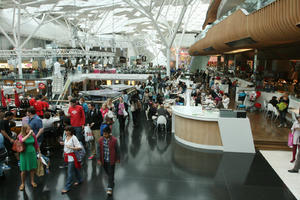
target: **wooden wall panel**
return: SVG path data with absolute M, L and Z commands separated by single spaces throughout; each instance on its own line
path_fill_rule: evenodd
M 238 48 L 247 48 L 251 47 L 254 48 L 267 47 L 271 45 L 284 44 L 300 41 L 300 29 L 295 25 L 300 22 L 300 0 L 278 0 L 265 7 L 247 16 L 240 10 L 237 11 L 218 24 L 213 27 L 207 32 L 206 37 L 200 40 L 190 47 L 189 53 L 192 55 L 211 55 L 217 53 L 221 53 L 237 49 L 229 47 L 224 43 L 250 37 L 258 43 L 246 45 Z M 217 50 L 213 52 L 206 52 L 202 50 L 209 47 L 212 47 Z

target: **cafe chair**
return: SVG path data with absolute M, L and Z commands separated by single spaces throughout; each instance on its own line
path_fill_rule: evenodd
M 274 120 L 277 120 L 279 116 L 279 112 L 276 107 L 273 106 L 273 116 L 272 117 Z M 274 118 L 275 116 L 275 119 Z
M 296 113 L 295 112 L 291 112 L 292 118 L 292 119 L 293 124 L 296 120 L 297 121 Z
M 271 118 L 273 118 L 274 112 L 273 114 L 274 106 L 270 103 L 268 103 L 267 106 L 267 115 L 270 114 L 271 114 Z
M 264 116 L 266 116 L 268 112 L 268 103 L 265 99 L 263 102 L 263 107 L 262 111 L 264 112 Z

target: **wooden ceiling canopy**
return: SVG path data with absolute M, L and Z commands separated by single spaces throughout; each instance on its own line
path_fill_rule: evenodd
M 202 27 L 203 31 L 205 28 L 208 24 L 212 24 L 217 18 L 217 14 L 219 6 L 222 0 L 212 0 L 212 1 L 209 7 L 207 12 L 205 21 Z
M 257 11 L 247 15 L 242 10 L 238 10 L 228 17 L 210 29 L 209 29 L 204 38 L 198 41 L 190 47 L 189 54 L 193 56 L 204 55 L 212 55 L 226 52 L 238 49 L 247 48 L 261 48 L 276 45 L 293 43 L 299 41 L 300 41 L 300 29 L 298 25 L 300 21 L 300 0 L 278 0 Z

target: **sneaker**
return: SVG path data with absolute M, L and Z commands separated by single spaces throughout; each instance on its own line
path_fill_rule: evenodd
M 67 168 L 67 165 L 63 164 L 65 165 L 60 165 L 59 167 L 60 169 Z
M 2 168 L 4 170 L 10 170 L 12 168 L 8 166 L 9 165 L 4 164 Z
M 284 125 L 281 124 L 277 127 L 280 128 Z
M 94 159 L 95 156 L 93 155 L 88 158 L 90 160 Z
M 112 189 L 108 189 L 106 193 L 108 194 L 106 195 L 112 195 Z
M 298 173 L 298 170 L 292 169 L 290 170 L 288 170 L 288 172 L 293 173 Z

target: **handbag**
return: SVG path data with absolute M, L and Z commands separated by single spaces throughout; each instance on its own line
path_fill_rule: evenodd
M 293 141 L 294 133 L 293 132 L 289 132 L 288 141 L 288 146 L 292 148 L 293 146 Z
M 128 113 L 124 108 L 123 113 L 124 117 L 128 116 Z
M 8 154 L 6 148 L 5 147 L 1 149 L 0 150 L 0 162 L 6 161 L 5 160 Z
M 24 143 L 21 142 L 17 139 L 16 139 L 13 144 L 12 149 L 13 151 L 20 152 L 24 152 L 25 151 L 25 147 Z

